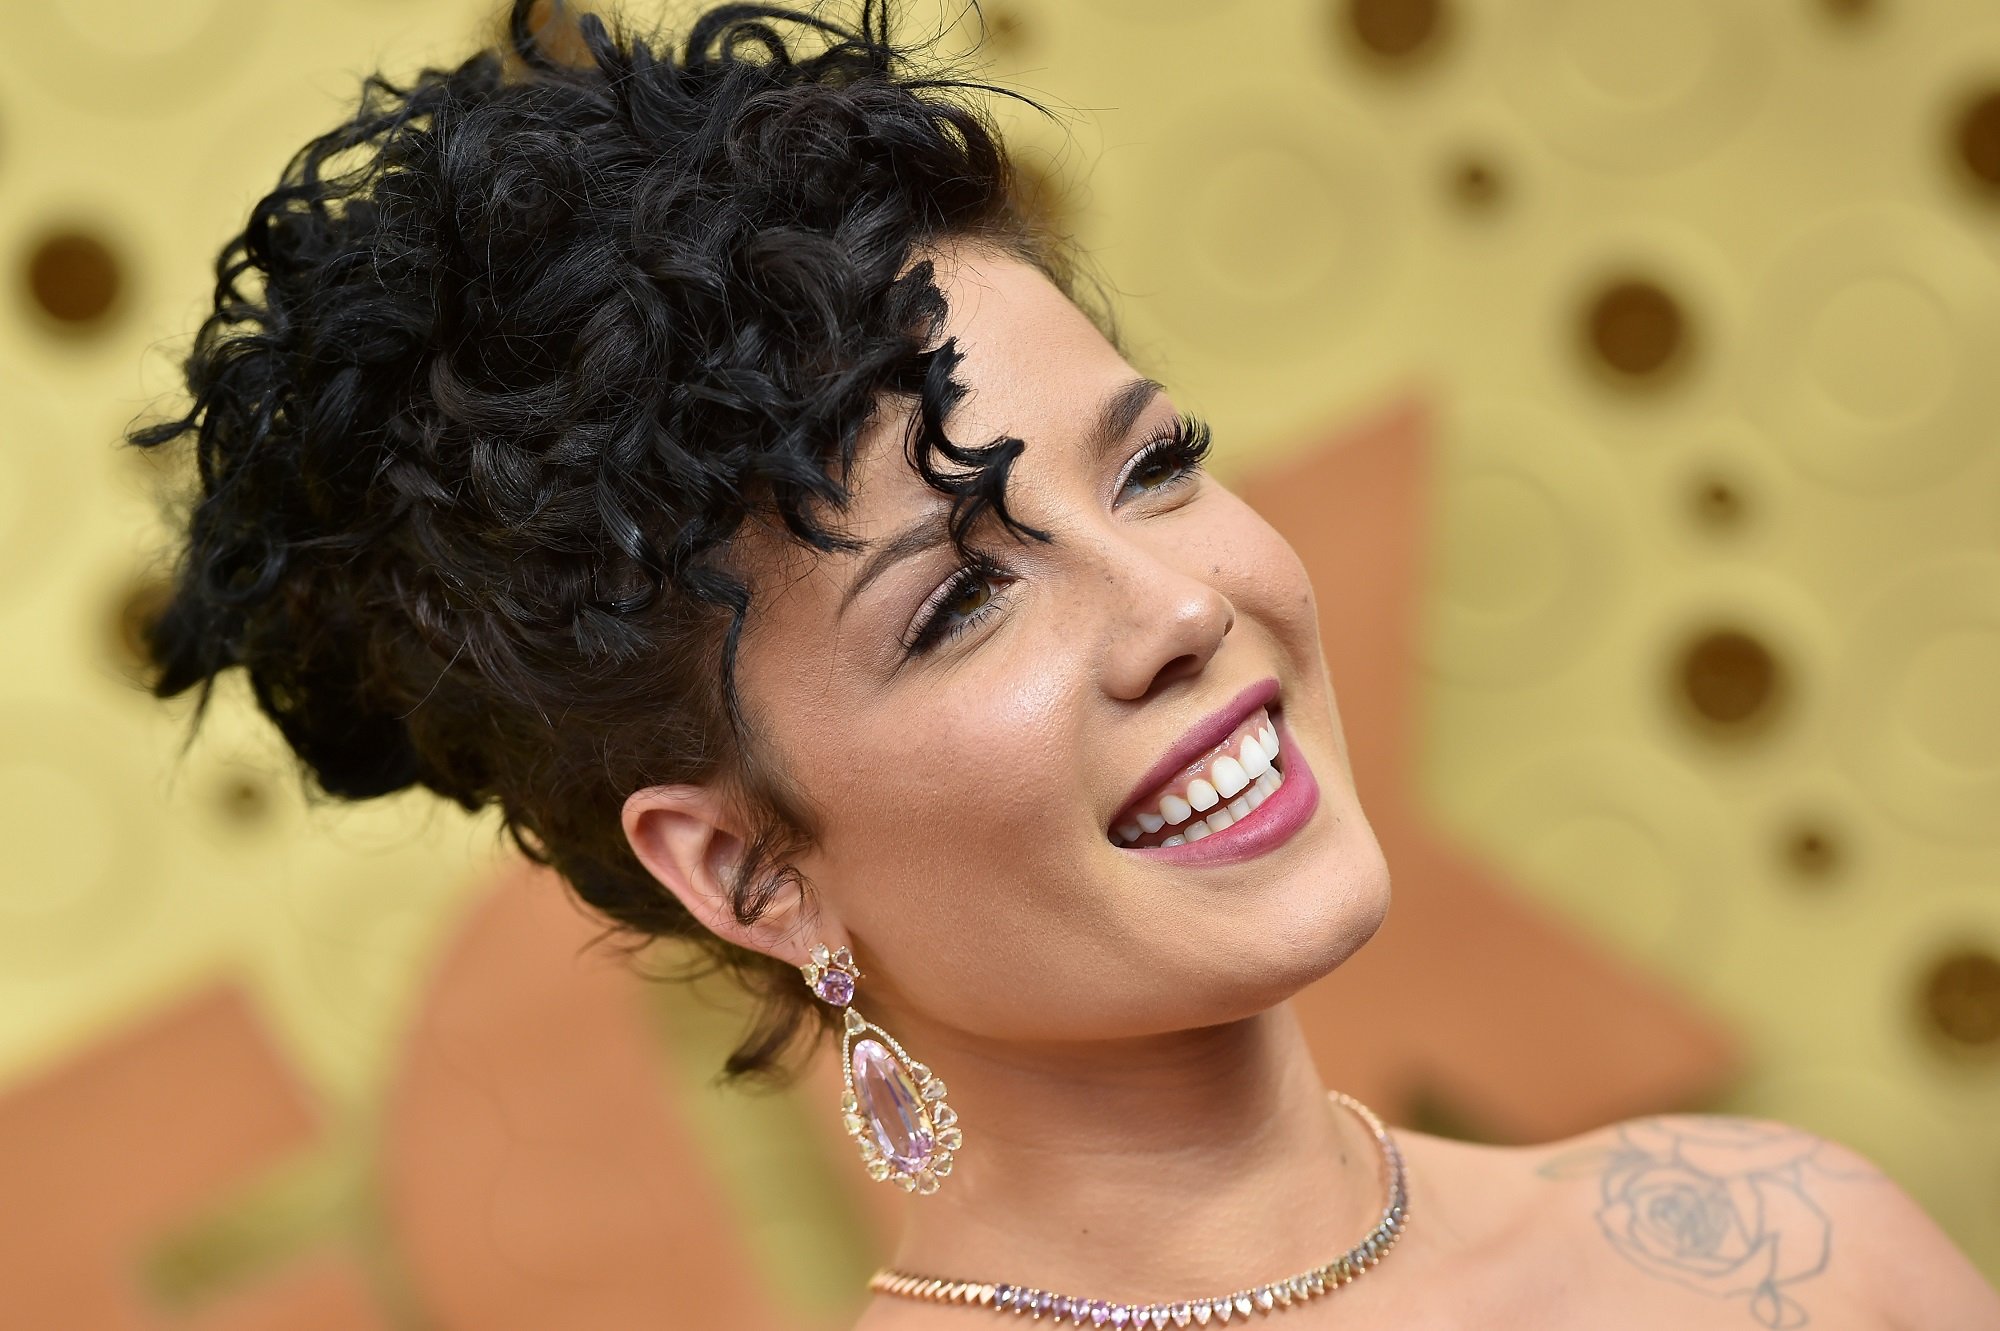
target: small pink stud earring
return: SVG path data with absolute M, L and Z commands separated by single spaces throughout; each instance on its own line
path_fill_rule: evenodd
M 822 944 L 812 947 L 812 961 L 800 967 L 806 981 L 818 998 L 845 1011 L 841 1054 L 845 1089 L 842 1098 L 843 1124 L 856 1141 L 869 1177 L 921 1194 L 935 1193 L 953 1166 L 953 1153 L 963 1146 L 956 1113 L 945 1102 L 945 1084 L 922 1063 L 912 1060 L 897 1040 L 851 1007 L 861 974 L 846 946 L 830 950 Z

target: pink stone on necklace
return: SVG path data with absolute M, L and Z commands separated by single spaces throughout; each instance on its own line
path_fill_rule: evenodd
M 1382 1152 L 1387 1202 L 1380 1219 L 1363 1241 L 1331 1262 L 1285 1279 L 1223 1295 L 1190 1300 L 1139 1304 L 1065 1295 L 1036 1287 L 936 1278 L 885 1268 L 876 1272 L 868 1284 L 871 1291 L 917 1300 L 977 1306 L 1040 1320 L 1121 1331 L 1219 1325 L 1304 1304 L 1354 1280 L 1377 1263 L 1404 1231 L 1408 1210 L 1407 1184 L 1400 1151 L 1382 1120 L 1358 1100 L 1336 1089 L 1329 1096 L 1357 1114 L 1371 1130 Z

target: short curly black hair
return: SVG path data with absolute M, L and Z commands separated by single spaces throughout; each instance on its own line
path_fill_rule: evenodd
M 945 434 L 959 352 L 937 336 L 947 308 L 926 253 L 943 241 L 976 240 L 1033 263 L 1077 299 L 1074 250 L 1021 202 L 1025 193 L 983 99 L 1005 90 L 948 76 L 893 40 L 887 0 L 864 0 L 853 23 L 814 10 L 723 3 L 694 21 L 679 49 L 601 19 L 516 0 L 501 44 L 402 85 L 372 75 L 349 119 L 301 148 L 219 257 L 214 303 L 185 362 L 190 408 L 128 435 L 150 449 L 191 435 L 197 471 L 172 593 L 149 635 L 158 695 L 177 696 L 236 666 L 321 790 L 359 800 L 421 784 L 471 810 L 497 805 L 514 839 L 638 947 L 663 936 L 698 940 L 705 963 L 730 968 L 758 1000 L 756 1018 L 723 1073 L 784 1078 L 786 1048 L 819 1025 L 795 969 L 710 935 L 638 862 L 620 829 L 623 798 L 648 784 L 722 780 L 757 814 L 732 906 L 747 924 L 799 875 L 788 861 L 817 836 L 810 809 L 768 755 L 736 695 L 734 661 L 751 594 L 727 556 L 746 519 L 776 518 L 775 530 L 819 552 L 855 548 L 838 524 L 859 434 L 885 402 L 906 404 L 908 461 L 952 502 L 955 542 L 986 514 L 1020 537 L 1049 538 L 1006 512 L 1005 481 L 1020 439 L 962 447 Z

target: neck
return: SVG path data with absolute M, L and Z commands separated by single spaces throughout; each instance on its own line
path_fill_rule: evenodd
M 959 1041 L 929 1064 L 947 1082 L 967 1143 L 938 1194 L 907 1198 L 907 1220 L 892 1265 L 926 1275 L 1028 1285 L 1111 1299 L 1153 1300 L 1225 1291 L 1286 1276 L 1329 1260 L 1366 1235 L 1385 1203 L 1379 1147 L 1359 1118 L 1331 1101 L 1315 1069 L 1292 1007 L 1287 1003 L 1237 1023 L 1110 1045 L 1023 1048 Z

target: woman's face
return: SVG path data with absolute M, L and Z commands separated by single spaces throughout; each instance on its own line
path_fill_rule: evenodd
M 947 501 L 906 465 L 901 414 L 888 413 L 860 443 L 848 529 L 869 543 L 861 554 L 825 556 L 781 546 L 753 576 L 756 605 L 739 654 L 739 689 L 777 761 L 818 810 L 822 838 L 800 865 L 821 910 L 790 960 L 819 938 L 850 941 L 865 976 L 860 1006 L 1000 1040 L 1109 1038 L 1213 1024 L 1266 1009 L 1335 967 L 1373 934 L 1388 907 L 1388 872 L 1356 797 L 1319 641 L 1313 591 L 1293 549 L 1255 511 L 1168 446 L 1140 457 L 1149 442 L 1172 439 L 1177 411 L 1035 267 L 982 250 L 954 248 L 938 266 L 969 392 L 947 425 L 961 444 L 1014 435 L 1026 442 L 1007 485 L 1009 511 L 1056 538 L 1044 544 L 976 530 L 973 543 L 1005 571 L 952 582 L 958 558 L 941 531 Z M 1233 785 L 1212 745 L 1256 768 L 1242 747 L 1266 714 L 1281 737 L 1279 790 L 1237 826 L 1158 850 L 1120 845 L 1117 832 L 1180 813 L 1164 796 L 1206 798 L 1191 779 Z M 929 517 L 937 540 L 859 580 L 879 544 Z M 1254 786 L 1140 838 L 1145 847 L 1250 796 Z M 1220 713 L 1218 728 L 1177 759 L 1176 747 Z

